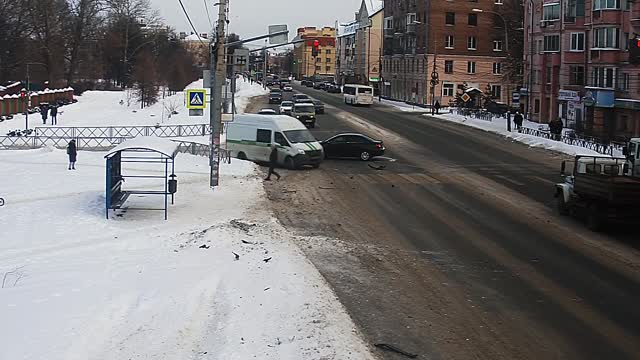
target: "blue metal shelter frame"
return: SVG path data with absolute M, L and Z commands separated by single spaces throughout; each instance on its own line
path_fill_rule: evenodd
M 177 191 L 177 182 L 175 172 L 175 157 L 178 152 L 179 145 L 166 139 L 151 140 L 151 144 L 145 145 L 144 138 L 136 138 L 122 143 L 105 156 L 106 162 L 106 181 L 105 206 L 106 218 L 109 219 L 109 211 L 122 209 L 124 204 L 131 195 L 158 195 L 164 197 L 164 208 L 139 208 L 127 207 L 126 210 L 151 210 L 164 211 L 164 220 L 168 219 L 168 206 L 169 196 L 174 205 L 174 196 Z M 124 175 L 122 169 L 122 163 L 143 163 L 164 165 L 164 175 Z M 123 190 L 123 184 L 127 178 L 152 179 L 164 179 L 164 190 Z M 157 146 L 159 140 L 162 146 Z

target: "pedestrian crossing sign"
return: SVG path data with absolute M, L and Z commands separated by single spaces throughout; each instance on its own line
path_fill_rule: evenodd
M 206 90 L 202 89 L 194 89 L 192 90 L 187 90 L 187 109 L 206 109 Z

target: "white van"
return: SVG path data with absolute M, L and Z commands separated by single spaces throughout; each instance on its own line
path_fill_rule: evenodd
M 325 157 L 322 146 L 300 121 L 292 117 L 284 115 L 271 115 L 241 114 L 235 116 L 234 121 L 228 124 L 227 133 L 227 147 L 232 156 L 242 159 L 261 162 L 269 161 L 271 150 L 270 144 L 275 143 L 278 149 L 278 163 L 290 169 L 295 169 L 307 165 L 317 168 Z

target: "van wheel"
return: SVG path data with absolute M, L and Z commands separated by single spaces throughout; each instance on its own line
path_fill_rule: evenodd
M 363 161 L 369 161 L 371 158 L 370 152 L 364 151 L 360 154 L 360 159 Z
M 558 192 L 556 196 L 556 206 L 557 210 L 560 215 L 565 216 L 569 214 L 569 209 L 564 199 L 564 194 L 563 196 L 562 192 Z
M 296 170 L 295 161 L 292 157 L 288 156 L 285 160 L 285 165 L 287 169 L 292 170 Z
M 247 157 L 245 153 L 243 152 L 239 152 L 237 156 L 238 159 L 243 160 L 247 160 Z
M 592 204 L 587 208 L 586 224 L 588 229 L 595 232 L 599 231 L 602 227 L 602 220 L 600 212 L 598 207 L 596 204 Z

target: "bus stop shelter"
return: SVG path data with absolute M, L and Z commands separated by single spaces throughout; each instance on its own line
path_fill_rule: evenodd
M 138 137 L 126 140 L 114 148 L 105 156 L 106 162 L 106 187 L 105 202 L 106 218 L 109 219 L 109 212 L 124 208 L 124 204 L 130 196 L 144 196 L 155 195 L 164 197 L 164 206 L 160 208 L 142 207 L 144 208 L 126 207 L 127 210 L 151 210 L 164 211 L 164 219 L 168 219 L 168 202 L 170 196 L 172 205 L 174 201 L 174 196 L 177 191 L 177 182 L 175 174 L 175 157 L 178 152 L 180 144 L 167 139 L 155 137 Z M 123 186 L 126 179 L 148 179 L 150 184 L 147 189 L 124 189 Z M 136 169 L 135 172 L 129 169 L 125 172 L 122 167 L 122 163 L 151 164 L 147 166 L 143 165 L 144 170 Z M 162 180 L 164 184 L 157 184 Z

